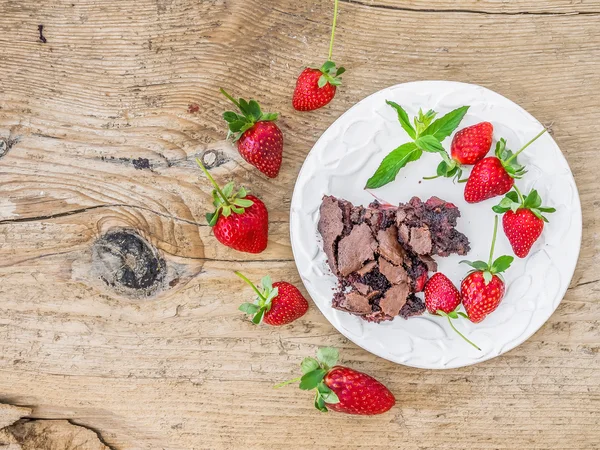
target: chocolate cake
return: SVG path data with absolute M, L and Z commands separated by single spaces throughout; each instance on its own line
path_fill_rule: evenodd
M 332 303 L 333 307 L 359 316 L 368 321 L 379 322 L 392 319 L 399 315 L 404 318 L 422 314 L 425 310 L 424 302 L 414 294 L 422 291 L 428 278 L 428 272 L 437 270 L 437 265 L 432 255 L 447 256 L 453 252 L 464 256 L 470 249 L 467 237 L 455 229 L 460 212 L 457 207 L 436 197 L 432 197 L 424 203 L 416 197 L 397 207 L 375 201 L 367 207 L 355 206 L 347 201 L 326 195 L 321 203 L 318 229 L 323 239 L 323 245 L 330 268 L 339 280 L 339 289 L 334 295 Z

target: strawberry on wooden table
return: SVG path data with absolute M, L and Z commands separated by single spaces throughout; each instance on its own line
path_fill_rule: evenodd
M 502 139 L 498 142 L 495 151 L 496 156 L 484 158 L 478 162 L 473 168 L 465 186 L 464 197 L 467 202 L 472 203 L 480 202 L 493 197 L 506 194 L 511 189 L 514 184 L 515 179 L 521 178 L 526 172 L 524 167 L 518 164 L 517 160 L 517 156 L 521 153 L 548 130 L 544 129 L 536 136 L 515 153 L 506 148 L 506 140 Z
M 533 245 L 541 235 L 544 227 L 544 222 L 549 222 L 543 213 L 552 213 L 556 211 L 555 208 L 547 207 L 542 206 L 542 200 L 537 191 L 533 189 L 528 195 L 523 196 L 515 184 L 514 191 L 509 192 L 500 203 L 492 208 L 496 213 L 503 214 L 503 229 L 509 241 L 516 256 L 523 258 L 528 255 Z
M 262 289 L 258 289 L 249 279 L 239 272 L 234 273 L 251 286 L 257 295 L 257 299 L 252 303 L 247 302 L 240 305 L 239 310 L 253 316 L 252 322 L 256 324 L 263 322 L 273 326 L 279 326 L 288 324 L 303 316 L 308 310 L 308 303 L 299 290 L 292 284 L 285 282 L 280 282 L 272 283 L 270 276 L 263 277 L 261 284 Z
M 475 323 L 481 322 L 486 316 L 496 310 L 501 302 L 505 292 L 505 287 L 504 282 L 499 274 L 507 270 L 515 259 L 511 256 L 501 256 L 492 262 L 498 226 L 498 217 L 495 215 L 494 229 L 491 248 L 489 258 L 487 263 L 483 261 L 460 261 L 469 265 L 474 268 L 463 280 L 461 284 L 461 293 L 462 301 L 468 316 L 469 320 Z
M 238 151 L 245 160 L 267 176 L 271 178 L 277 177 L 281 167 L 283 151 L 283 135 L 280 129 L 274 122 L 278 117 L 278 113 L 263 113 L 258 103 L 254 100 L 247 101 L 241 98 L 238 101 L 221 88 L 221 93 L 227 97 L 239 110 L 241 114 L 229 110 L 223 114 L 224 120 L 228 123 L 229 131 L 228 137 L 232 137 L 234 142 L 237 142 Z
M 328 60 L 319 68 L 307 68 L 302 71 L 298 78 L 294 92 L 292 102 L 293 107 L 299 111 L 309 111 L 318 109 L 326 105 L 334 98 L 337 88 L 342 83 L 341 76 L 345 71 L 344 67 L 337 68 L 335 63 L 332 60 L 333 45 L 338 11 L 338 4 L 339 0 L 335 0 L 334 9 L 334 16 L 331 35 Z
M 222 190 L 199 159 L 196 160 L 198 164 L 207 176 L 214 187 L 212 194 L 213 198 L 213 204 L 216 209 L 213 213 L 207 213 L 206 217 L 209 224 L 213 229 L 216 239 L 224 245 L 238 251 L 250 253 L 260 253 L 266 249 L 268 241 L 268 212 L 263 202 L 255 196 L 247 195 L 246 189 L 242 187 L 235 193 L 234 183 L 230 182 Z
M 383 384 L 368 375 L 344 366 L 337 366 L 338 352 L 335 348 L 324 347 L 317 350 L 317 358 L 306 357 L 301 364 L 302 376 L 298 378 L 284 382 L 275 387 L 279 387 L 299 381 L 301 390 L 311 390 L 316 389 L 314 404 L 317 409 L 323 412 L 330 410 L 338 412 L 356 415 L 375 415 L 385 413 L 395 405 L 395 397 Z
M 481 350 L 478 346 L 471 341 L 455 328 L 452 319 L 458 319 L 459 317 L 468 318 L 463 312 L 458 311 L 461 301 L 460 293 L 449 278 L 440 272 L 433 275 L 428 281 L 424 291 L 426 307 L 429 313 L 447 318 L 450 325 L 455 332 L 468 343 L 479 350 Z

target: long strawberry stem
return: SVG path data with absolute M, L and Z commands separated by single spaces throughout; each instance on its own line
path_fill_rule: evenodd
M 510 163 L 515 158 L 529 146 L 534 142 L 548 130 L 544 129 L 537 135 L 531 140 L 527 143 L 517 152 L 510 157 L 505 163 L 506 164 Z
M 222 88 L 220 88 L 220 92 L 233 103 L 241 110 L 241 108 L 239 102 L 236 100 Z
M 495 246 L 498 224 L 498 216 L 496 215 L 495 214 L 494 229 L 491 248 L 489 257 L 488 266 L 488 267 L 492 267 L 492 262 Z
M 302 377 L 296 377 L 298 378 L 293 378 L 295 379 L 285 381 L 274 386 L 272 387 L 276 389 L 291 384 L 295 382 L 299 382 L 300 381 Z
M 251 287 L 263 302 L 263 303 L 266 302 L 266 298 L 263 295 L 254 284 L 245 276 L 240 272 L 239 271 L 235 271 L 234 273 Z
M 221 197 L 226 205 L 230 206 L 230 203 L 214 179 L 209 172 L 202 163 L 199 158 L 196 158 L 197 163 L 209 179 L 213 186 L 217 192 Z
M 518 196 L 520 202 L 522 206 L 524 202 L 524 198 L 522 194 L 516 185 L 515 183 L 513 186 Z
M 331 34 L 330 40 L 329 53 L 328 60 L 331 61 L 332 57 L 333 48 L 335 33 L 336 26 L 338 13 L 338 0 L 335 0 L 334 7 L 334 15 Z
M 453 330 L 467 342 L 478 350 L 481 351 L 481 348 L 479 347 L 471 341 L 459 331 L 458 330 L 453 324 L 452 320 L 449 315 L 448 317 L 447 315 L 448 321 Z

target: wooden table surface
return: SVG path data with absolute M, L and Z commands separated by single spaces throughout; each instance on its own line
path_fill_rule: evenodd
M 333 1 L 239 0 L 0 0 L 0 395 L 7 426 L 19 417 L 34 418 L 35 434 L 4 446 L 0 430 L 0 448 L 75 449 L 70 433 L 51 432 L 47 424 L 95 431 L 102 437 L 76 447 L 126 449 L 353 449 L 600 449 L 600 191 L 598 151 L 600 90 L 600 0 L 342 0 L 334 59 L 347 67 L 343 86 L 331 105 L 315 112 L 297 114 L 290 105 L 295 78 L 303 66 L 319 64 L 326 58 Z M 344 338 L 328 323 L 313 304 L 306 316 L 286 328 L 253 327 L 236 308 L 252 294 L 231 272 L 238 269 L 257 281 L 264 273 L 301 285 L 291 252 L 288 218 L 293 185 L 306 155 L 323 131 L 355 102 L 389 85 L 421 79 L 459 80 L 484 85 L 517 102 L 551 128 L 575 175 L 584 209 L 583 243 L 579 263 L 566 297 L 546 325 L 524 344 L 500 357 L 472 367 L 432 372 L 399 366 L 369 354 Z M 297 375 L 299 362 L 324 344 L 339 347 L 343 363 L 377 376 L 395 392 L 399 406 L 384 415 L 368 419 L 316 412 L 310 394 L 292 387 L 274 391 L 272 384 Z M 233 178 L 264 199 L 271 216 L 269 248 L 260 255 L 241 254 L 218 245 L 203 217 L 210 204 L 210 186 L 195 165 L 194 158 L 203 157 L 220 183 Z M 246 163 L 227 141 L 221 114 L 229 105 L 217 91 L 221 85 L 239 96 L 259 98 L 265 110 L 280 112 L 285 144 L 283 171 L 276 180 L 267 179 Z M 114 279 L 120 264 L 133 268 L 142 263 L 162 269 L 166 279 Z M 125 238 L 138 257 L 119 258 L 118 240 Z M 46 42 L 39 39 L 40 23 Z

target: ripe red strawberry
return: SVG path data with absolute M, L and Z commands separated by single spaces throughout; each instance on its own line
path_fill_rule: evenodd
M 336 69 L 335 63 L 331 60 L 332 56 L 334 38 L 338 11 L 338 4 L 339 0 L 335 0 L 334 7 L 334 15 L 331 34 L 328 60 L 320 69 L 312 68 L 307 68 L 302 71 L 298 78 L 294 92 L 292 102 L 293 107 L 299 111 L 306 111 L 315 110 L 328 104 L 334 97 L 336 92 L 337 86 L 341 85 L 341 76 L 346 70 L 342 67 Z
M 229 134 L 237 144 L 238 150 L 245 160 L 267 176 L 271 178 L 277 177 L 281 166 L 283 151 L 283 135 L 280 129 L 274 122 L 278 117 L 278 113 L 263 113 L 258 103 L 254 100 L 247 101 L 241 98 L 236 100 L 221 88 L 221 93 L 234 103 L 242 114 L 227 110 L 223 115 L 224 120 L 228 122 Z
M 213 185 L 213 204 L 216 209 L 214 213 L 207 213 L 206 217 L 209 224 L 213 229 L 214 234 L 217 240 L 226 246 L 242 252 L 253 253 L 260 253 L 266 249 L 268 241 L 268 212 L 263 202 L 256 197 L 248 194 L 243 187 L 234 193 L 234 183 L 231 182 L 221 189 L 199 159 L 198 163 Z
M 271 278 L 267 275 L 261 280 L 262 290 L 260 290 L 247 278 L 239 272 L 234 272 L 243 280 L 253 288 L 257 295 L 257 298 L 254 303 L 244 303 L 238 308 L 245 313 L 253 316 L 252 322 L 258 325 L 262 321 L 273 326 L 279 326 L 288 324 L 303 316 L 308 311 L 308 303 L 299 290 L 292 284 L 285 282 L 280 282 L 272 283 Z
M 496 156 L 482 159 L 474 166 L 467 182 L 464 193 L 464 197 L 467 202 L 472 203 L 480 202 L 498 195 L 504 195 L 511 189 L 514 184 L 514 180 L 522 177 L 526 172 L 524 167 L 519 165 L 516 158 L 523 151 L 547 131 L 545 129 L 515 153 L 506 148 L 506 139 L 501 139 L 497 144 L 495 152 Z
M 474 268 L 463 280 L 461 284 L 461 291 L 462 301 L 469 319 L 475 323 L 481 322 L 484 318 L 498 307 L 504 295 L 505 289 L 504 281 L 498 274 L 508 269 L 514 260 L 513 256 L 502 256 L 498 258 L 492 263 L 494 249 L 497 232 L 498 222 L 498 217 L 495 216 L 494 230 L 491 249 L 489 259 L 487 263 L 483 261 L 460 261 L 468 264 Z
M 429 280 L 425 288 L 425 303 L 428 311 L 432 314 L 439 315 L 447 318 L 449 323 L 453 330 L 467 342 L 479 350 L 481 350 L 478 346 L 465 337 L 462 333 L 457 330 L 451 320 L 460 317 L 468 318 L 464 313 L 457 311 L 461 302 L 460 294 L 452 282 L 443 274 L 439 272 L 433 275 Z
M 303 376 L 280 384 L 276 388 L 293 382 L 300 381 L 300 389 L 311 390 L 316 388 L 315 407 L 324 413 L 329 409 L 339 412 L 356 415 L 372 415 L 381 414 L 392 408 L 395 404 L 395 397 L 385 386 L 370 376 L 350 368 L 336 365 L 338 357 L 338 351 L 333 348 L 320 348 L 317 352 L 317 358 L 305 358 L 301 365 Z
M 509 192 L 503 200 L 492 209 L 498 213 L 503 214 L 503 228 L 516 256 L 523 258 L 528 255 L 533 245 L 542 233 L 544 225 L 548 220 L 541 214 L 555 212 L 555 208 L 542 207 L 542 201 L 536 190 L 532 190 L 527 196 L 523 197 L 515 184 L 515 191 Z
M 475 125 L 467 127 L 457 132 L 452 140 L 451 149 L 451 156 L 457 162 L 462 165 L 473 165 L 484 157 L 489 152 L 492 143 L 493 125 L 488 122 L 482 122 Z

